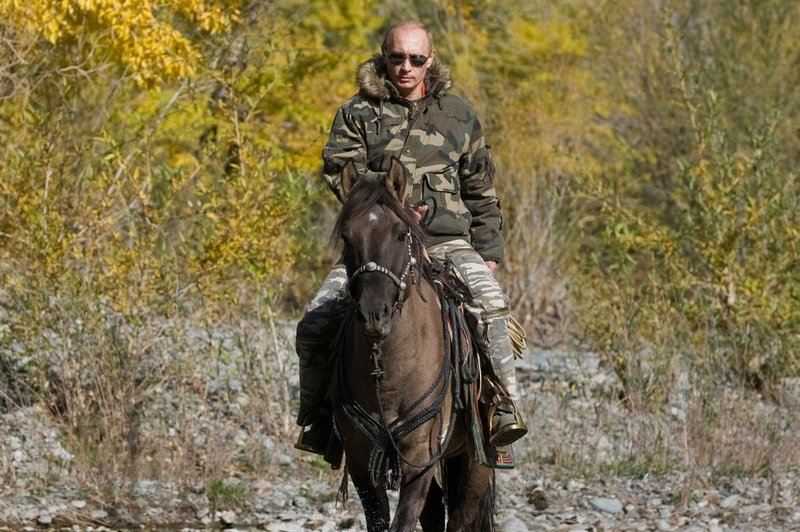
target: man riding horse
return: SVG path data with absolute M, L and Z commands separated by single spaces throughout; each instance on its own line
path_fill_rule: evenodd
M 458 97 L 448 93 L 451 83 L 448 69 L 436 61 L 431 33 L 421 22 L 407 21 L 392 26 L 385 36 L 380 55 L 361 65 L 358 72 L 359 92 L 338 110 L 323 154 L 325 179 L 340 201 L 344 200 L 341 175 L 346 162 L 353 161 L 362 179 L 384 179 L 393 156 L 399 158 L 407 172 L 407 201 L 413 206 L 429 236 L 428 254 L 437 260 L 450 262 L 465 303 L 467 317 L 481 353 L 488 358 L 498 383 L 497 407 L 490 422 L 489 445 L 506 446 L 528 432 L 515 404 L 518 400 L 512 344 L 508 329 L 510 316 L 507 297 L 494 277 L 504 251 L 500 205 L 493 183 L 494 168 L 479 120 L 468 104 Z M 305 428 L 297 444 L 298 449 L 324 454 L 331 429 L 331 410 L 324 397 L 328 381 L 328 357 L 349 300 L 347 273 L 340 263 L 329 273 L 297 327 L 296 348 L 300 364 L 301 404 L 296 422 Z

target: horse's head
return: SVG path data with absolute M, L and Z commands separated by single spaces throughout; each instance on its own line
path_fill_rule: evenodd
M 344 244 L 343 259 L 347 269 L 350 290 L 358 309 L 358 318 L 363 322 L 365 335 L 378 340 L 386 337 L 390 333 L 392 315 L 403 303 L 409 292 L 418 265 L 422 234 L 412 212 L 402 204 L 406 185 L 405 172 L 399 160 L 393 158 L 384 183 L 360 179 L 352 162 L 348 162 L 343 169 L 342 186 L 346 198 L 334 230 L 338 232 Z

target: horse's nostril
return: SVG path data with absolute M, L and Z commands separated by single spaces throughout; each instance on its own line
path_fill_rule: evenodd
M 390 330 L 391 310 L 391 306 L 384 303 L 378 303 L 369 308 L 365 305 L 359 305 L 358 310 L 358 316 L 363 325 L 364 334 L 373 338 L 383 338 L 387 336 Z

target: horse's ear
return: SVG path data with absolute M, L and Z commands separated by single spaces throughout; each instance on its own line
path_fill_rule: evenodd
M 401 203 L 404 199 L 406 186 L 406 179 L 404 167 L 399 159 L 393 155 L 386 179 L 386 186 L 390 193 L 392 193 Z
M 342 187 L 343 199 L 348 197 L 352 187 L 358 179 L 358 174 L 354 163 L 352 159 L 349 159 L 345 164 L 342 171 L 341 186 Z

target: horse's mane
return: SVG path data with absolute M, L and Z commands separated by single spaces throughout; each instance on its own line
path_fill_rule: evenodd
M 402 222 L 408 226 L 415 241 L 423 244 L 427 241 L 426 234 L 417 221 L 409 207 L 405 205 L 390 193 L 383 181 L 373 181 L 361 179 L 354 185 L 345 201 L 332 231 L 332 239 L 338 239 L 345 223 L 349 220 L 367 214 L 376 204 L 389 208 Z

